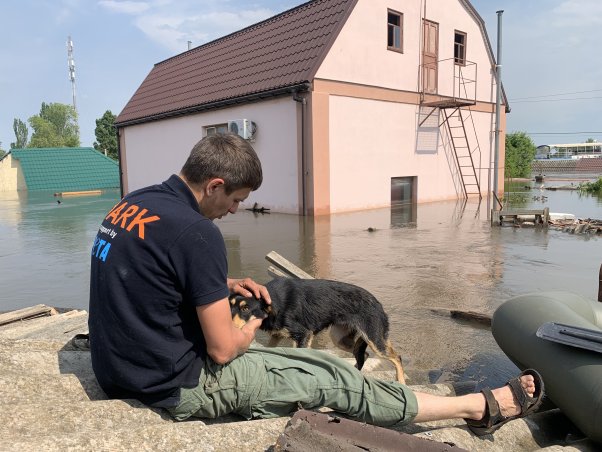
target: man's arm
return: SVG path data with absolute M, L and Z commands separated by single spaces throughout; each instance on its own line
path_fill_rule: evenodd
M 207 351 L 210 357 L 218 364 L 225 364 L 245 352 L 253 340 L 257 330 L 261 325 L 262 319 L 254 319 L 250 321 L 241 329 L 236 328 L 232 320 L 228 299 L 224 298 L 216 302 L 196 307 L 197 313 L 207 346 Z

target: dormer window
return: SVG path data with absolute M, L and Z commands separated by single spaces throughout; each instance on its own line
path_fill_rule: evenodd
M 464 66 L 466 65 L 466 40 L 467 36 L 466 33 L 456 30 L 454 36 L 454 59 L 456 64 Z
M 394 51 L 403 52 L 403 14 L 389 9 L 387 16 L 388 16 L 387 23 L 387 48 Z

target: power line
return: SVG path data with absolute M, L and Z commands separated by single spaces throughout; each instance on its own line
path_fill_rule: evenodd
M 530 135 L 570 135 L 589 134 L 602 134 L 602 132 L 600 131 L 586 131 L 582 132 L 524 132 Z
M 545 97 L 549 97 L 567 95 L 578 94 L 594 92 L 598 92 L 602 91 L 602 89 L 595 89 L 597 90 L 581 91 L 578 92 L 560 93 L 543 95 L 527 97 L 516 98 L 514 99 L 510 99 L 510 101 L 517 101 L 525 99 L 533 99 Z
M 531 100 L 527 100 L 509 101 L 512 103 L 527 103 L 548 102 L 566 101 L 579 100 L 587 100 L 598 99 L 602 98 L 602 96 L 592 96 L 594 97 L 581 98 L 577 98 L 555 99 L 549 99 Z

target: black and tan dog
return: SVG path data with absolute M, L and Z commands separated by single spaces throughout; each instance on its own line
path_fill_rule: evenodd
M 354 354 L 358 370 L 364 366 L 367 345 L 380 357 L 387 359 L 393 363 L 396 369 L 397 380 L 401 383 L 406 383 L 400 357 L 394 350 L 388 337 L 389 329 L 388 317 L 379 301 L 365 289 L 351 284 L 321 279 L 276 278 L 266 284 L 272 301 L 272 305 L 267 305 L 264 300 L 252 297 L 246 298 L 239 295 L 231 295 L 229 299 L 233 321 L 239 328 L 252 318 L 264 319 L 261 328 L 272 336 L 268 346 L 276 346 L 281 339 L 286 337 L 292 339 L 297 347 L 310 347 L 315 334 L 329 327 L 331 340 L 338 348 Z

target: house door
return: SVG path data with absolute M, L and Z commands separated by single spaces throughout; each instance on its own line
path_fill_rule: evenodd
M 416 184 L 416 177 L 391 177 L 391 205 L 400 204 L 408 204 L 416 202 L 415 190 Z
M 423 92 L 433 94 L 437 93 L 438 67 L 438 24 L 427 20 L 423 20 L 423 69 L 422 74 Z
M 417 217 L 417 195 L 416 191 L 417 183 L 417 177 L 391 177 L 391 226 L 396 228 L 409 226 L 416 223 Z

